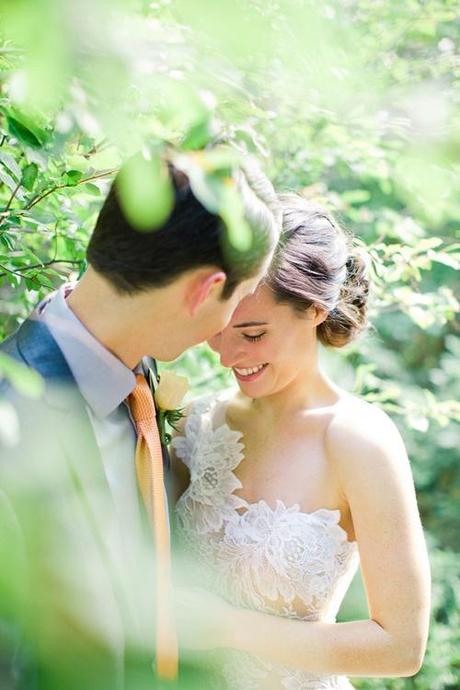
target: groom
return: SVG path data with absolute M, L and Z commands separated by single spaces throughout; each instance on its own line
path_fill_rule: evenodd
M 4 383 L 2 394 L 15 408 L 19 418 L 20 443 L 4 452 L 0 461 L 0 560 L 8 565 L 0 581 L 0 687 L 12 687 L 19 677 L 26 690 L 113 690 L 155 688 L 147 663 L 153 644 L 151 597 L 151 549 L 145 548 L 145 525 L 135 467 L 137 435 L 132 401 L 147 368 L 155 368 L 155 360 L 173 360 L 189 347 L 207 339 L 226 325 L 239 301 L 255 287 L 270 259 L 280 229 L 276 197 L 268 180 L 249 163 L 234 173 L 237 187 L 253 240 L 247 253 L 230 252 L 222 219 L 206 210 L 194 195 L 186 175 L 169 165 L 175 199 L 173 209 L 163 226 L 149 232 L 136 232 L 126 217 L 119 196 L 119 176 L 115 180 L 100 213 L 87 250 L 88 270 L 75 285 L 65 285 L 44 300 L 0 350 L 37 371 L 45 381 L 45 391 L 39 401 L 25 398 Z

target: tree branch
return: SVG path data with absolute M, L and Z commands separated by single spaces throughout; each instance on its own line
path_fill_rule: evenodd
M 21 185 L 21 181 L 19 181 L 13 191 L 5 207 L 2 212 L 2 214 L 6 214 L 8 212 L 11 205 Z
M 75 187 L 90 181 L 108 176 L 114 173 L 119 169 L 115 168 L 89 176 L 80 180 L 77 184 L 73 185 L 67 184 L 57 185 L 44 192 L 31 201 L 24 209 L 29 210 L 49 195 L 60 189 Z
M 9 273 L 16 275 L 23 278 L 23 272 L 34 269 L 39 268 L 44 268 L 52 265 L 61 263 L 73 265 L 80 265 L 83 263 L 83 259 L 81 260 L 52 259 L 52 260 L 41 263 L 18 268 L 16 270 L 10 269 L 4 265 L 0 264 L 0 268 L 4 269 L 4 273 L 0 273 L 0 277 L 3 277 Z
M 4 47 L 0 48 L 0 55 L 15 54 L 24 54 L 24 50 L 20 48 L 8 47 Z
M 6 266 L 2 264 L 0 264 L 0 268 L 4 269 L 4 273 L 0 273 L 0 277 L 2 277 L 8 274 L 11 274 L 21 278 L 25 277 L 20 273 L 20 269 L 16 270 L 10 269 Z M 33 277 L 29 279 L 35 282 L 39 285 L 41 284 Z

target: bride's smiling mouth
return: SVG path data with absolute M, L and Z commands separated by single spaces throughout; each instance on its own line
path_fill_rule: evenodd
M 268 363 L 264 363 L 251 367 L 233 367 L 232 369 L 237 379 L 243 382 L 248 382 L 253 381 L 260 377 L 263 372 L 268 365 Z

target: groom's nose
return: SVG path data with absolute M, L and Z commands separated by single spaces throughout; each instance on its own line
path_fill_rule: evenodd
M 218 353 L 220 352 L 220 344 L 221 340 L 222 332 L 219 332 L 207 340 L 209 347 L 213 350 Z
M 244 347 L 244 343 L 232 333 L 228 334 L 224 332 L 220 336 L 218 344 L 214 349 L 219 353 L 222 366 L 230 369 L 242 359 Z

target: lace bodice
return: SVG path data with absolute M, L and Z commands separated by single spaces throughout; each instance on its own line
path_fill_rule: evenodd
M 177 503 L 175 510 L 178 536 L 181 545 L 192 554 L 198 582 L 224 597 L 235 605 L 302 620 L 333 622 L 358 563 L 357 543 L 348 541 L 345 531 L 339 526 L 340 514 L 338 510 L 320 509 L 310 513 L 302 512 L 298 505 L 287 506 L 279 499 L 273 508 L 264 499 L 251 504 L 233 492 L 243 487 L 234 472 L 243 458 L 242 435 L 217 418 L 225 419 L 225 394 L 199 399 L 191 407 L 183 435 L 173 440 L 174 451 L 190 470 L 190 485 Z M 285 688 L 289 690 L 352 688 L 346 679 L 336 676 L 319 676 L 275 666 L 261 659 L 235 652 L 220 664 L 225 683 L 222 687 L 237 690 L 253 688 Z

